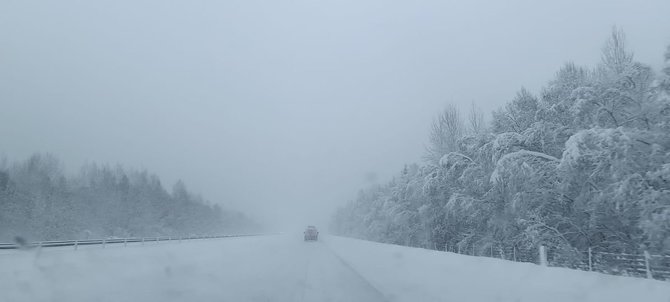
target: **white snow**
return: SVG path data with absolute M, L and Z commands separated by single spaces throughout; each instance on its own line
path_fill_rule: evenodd
M 474 162 L 471 158 L 463 154 L 456 152 L 450 152 L 441 157 L 439 161 L 439 165 L 444 167 L 448 166 L 459 159 L 466 159 L 470 162 Z
M 383 296 L 371 287 L 354 271 L 348 267 L 325 245 L 320 242 L 303 242 L 302 233 L 297 233 L 292 236 L 283 235 L 231 238 L 214 240 L 150 243 L 125 247 L 108 245 L 104 250 L 99 246 L 91 246 L 75 251 L 71 248 L 54 250 L 45 248 L 38 257 L 34 251 L 0 254 L 0 301 L 52 301 L 75 302 L 102 301 L 118 302 L 127 301 L 157 302 L 184 301 L 188 302 L 211 301 L 383 301 Z
M 545 267 L 529 263 L 519 263 L 491 258 L 469 256 L 415 248 L 411 248 L 338 237 L 329 237 L 327 244 L 391 301 L 498 301 L 523 302 L 527 301 L 558 302 L 627 302 L 631 301 L 666 302 L 670 301 L 670 282 L 607 275 L 561 268 Z
M 0 301 L 216 301 L 506 301 L 666 301 L 670 300 L 670 283 L 658 281 L 613 276 L 526 264 L 376 243 L 352 239 L 329 236 L 318 242 L 303 242 L 301 233 L 295 234 L 182 242 L 176 242 L 128 246 L 116 245 L 83 247 L 77 251 L 70 249 L 44 249 L 39 255 L 34 251 L 18 251 L 0 254 Z

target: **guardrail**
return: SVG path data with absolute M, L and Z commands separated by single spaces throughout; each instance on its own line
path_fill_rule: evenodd
M 520 249 L 514 246 L 472 245 L 445 245 L 445 251 L 468 255 L 498 258 L 518 262 L 529 262 L 547 266 L 562 267 L 587 271 L 601 272 L 606 274 L 645 278 L 670 281 L 670 255 L 656 255 L 645 252 L 639 254 L 617 253 L 596 250 L 590 248 L 586 251 L 573 250 L 569 255 L 562 255 L 557 250 L 543 247 Z
M 174 237 L 170 236 L 148 237 L 115 238 L 99 239 L 70 240 L 52 241 L 42 241 L 34 242 L 24 245 L 19 245 L 15 243 L 0 243 L 0 250 L 23 249 L 39 248 L 58 247 L 63 247 L 72 246 L 76 250 L 79 246 L 96 245 L 101 245 L 104 247 L 109 244 L 124 244 L 125 247 L 128 243 L 142 243 L 168 241 L 176 241 L 191 240 L 224 238 L 237 237 L 246 237 L 251 236 L 272 235 L 270 234 L 239 234 L 235 235 L 220 235 L 198 236 L 178 236 Z

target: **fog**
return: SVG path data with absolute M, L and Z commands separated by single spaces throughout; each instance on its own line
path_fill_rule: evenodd
M 658 68 L 662 62 L 662 52 L 670 42 L 670 1 L 557 1 L 541 4 L 533 1 L 258 1 L 234 1 L 2 1 L 0 11 L 0 153 L 11 159 L 23 159 L 36 152 L 54 153 L 72 170 L 87 162 L 111 163 L 155 172 L 169 185 L 181 178 L 192 191 L 201 193 L 206 199 L 244 211 L 266 225 L 280 227 L 310 224 L 326 225 L 334 209 L 355 197 L 358 190 L 367 184 L 387 180 L 406 163 L 421 161 L 432 119 L 449 103 L 466 109 L 474 102 L 487 113 L 509 101 L 521 86 L 537 92 L 566 60 L 591 66 L 600 60 L 600 50 L 613 25 L 624 29 L 637 60 Z

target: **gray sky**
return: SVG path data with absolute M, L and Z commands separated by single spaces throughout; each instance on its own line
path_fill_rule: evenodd
M 351 0 L 255 1 L 137 1 L 42 1 L 2 0 L 0 6 L 0 153 L 12 159 L 22 159 L 35 152 L 53 152 L 72 170 L 85 162 L 120 163 L 127 167 L 148 169 L 158 174 L 168 187 L 180 177 L 192 189 L 212 201 L 234 206 L 272 225 L 325 223 L 334 207 L 353 198 L 372 173 L 382 182 L 407 163 L 420 160 L 431 120 L 448 102 L 467 108 L 472 100 L 488 112 L 509 100 L 522 85 L 536 92 L 566 60 L 591 65 L 599 61 L 599 51 L 613 24 L 624 28 L 637 59 L 658 68 L 670 39 L 670 1 L 369 1 Z

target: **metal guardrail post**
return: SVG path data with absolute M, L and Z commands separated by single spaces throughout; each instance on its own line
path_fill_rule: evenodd
M 588 249 L 588 259 L 589 271 L 593 271 L 592 256 L 592 249 L 590 246 Z
M 653 279 L 653 277 L 650 266 L 650 257 L 651 259 L 649 252 L 645 250 L 644 253 L 645 263 L 646 273 L 646 277 L 649 279 Z
M 547 254 L 546 249 L 544 245 L 540 245 L 539 252 L 540 265 L 543 266 L 548 266 L 547 259 Z
M 106 239 L 103 239 L 102 242 L 102 248 L 104 249 L 106 246 Z
M 124 247 L 127 247 L 127 240 L 129 239 L 125 238 L 124 239 Z
M 75 240 L 74 246 L 74 250 L 77 250 L 78 248 L 78 240 Z
M 142 245 L 144 245 L 145 241 L 145 239 L 146 238 L 142 237 L 141 242 Z

